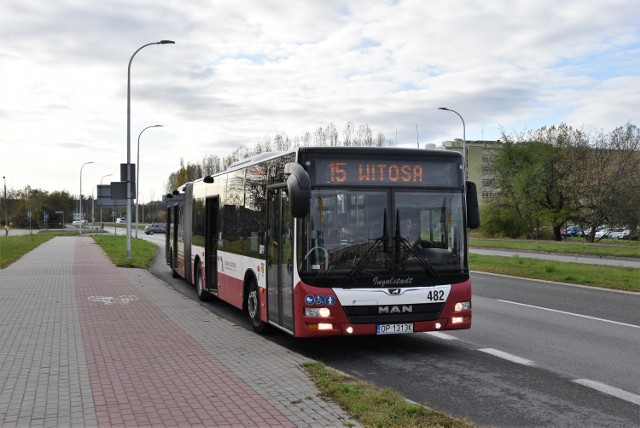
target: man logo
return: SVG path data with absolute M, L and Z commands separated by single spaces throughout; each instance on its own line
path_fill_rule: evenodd
M 389 289 L 388 291 L 390 295 L 399 295 L 401 291 L 401 289 Z
M 393 314 L 408 313 L 412 313 L 412 305 L 404 305 L 400 306 L 379 306 L 378 308 L 379 314 Z

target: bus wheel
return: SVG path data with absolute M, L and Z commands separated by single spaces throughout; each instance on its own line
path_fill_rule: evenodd
M 178 278 L 180 277 L 174 265 L 173 249 L 171 249 L 170 252 L 170 264 L 173 278 Z
M 195 281 L 196 288 L 197 294 L 199 300 L 204 302 L 209 300 L 209 292 L 205 291 L 203 285 L 203 281 L 201 273 L 201 266 L 198 262 L 194 269 Z
M 246 299 L 246 305 L 248 314 L 254 331 L 260 334 L 264 333 L 266 330 L 267 324 L 260 320 L 260 301 L 257 284 L 256 284 L 255 280 L 251 280 L 248 287 L 248 291 Z

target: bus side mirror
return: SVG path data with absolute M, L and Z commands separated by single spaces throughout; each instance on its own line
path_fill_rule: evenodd
M 480 213 L 476 186 L 474 182 L 470 181 L 466 181 L 466 197 L 467 223 L 467 227 L 471 229 L 476 229 L 480 227 Z
M 285 175 L 288 175 L 287 182 L 288 191 L 290 199 L 290 205 L 291 213 L 294 218 L 301 218 L 306 216 L 309 212 L 311 197 L 311 193 L 310 178 L 306 170 L 300 164 L 293 162 L 285 164 L 284 171 Z

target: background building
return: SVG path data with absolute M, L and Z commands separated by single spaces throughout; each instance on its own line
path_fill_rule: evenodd
M 466 140 L 466 147 L 467 154 L 466 159 L 466 169 L 467 179 L 476 183 L 480 203 L 486 202 L 496 190 L 497 182 L 493 174 L 492 165 L 494 155 L 496 151 L 501 145 L 502 141 L 490 141 L 482 140 L 472 141 Z M 446 150 L 456 151 L 462 153 L 463 143 L 463 139 L 456 139 L 453 141 L 446 141 L 442 143 Z

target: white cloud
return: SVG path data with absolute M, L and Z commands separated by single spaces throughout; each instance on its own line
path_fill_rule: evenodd
M 180 158 L 194 163 L 211 153 L 226 155 L 241 144 L 252 145 L 266 135 L 285 131 L 291 138 L 333 122 L 340 132 L 347 121 L 366 125 L 408 145 L 416 144 L 416 124 L 422 144 L 461 136 L 459 118 L 436 109 L 444 105 L 460 112 L 465 118 L 467 139 L 496 139 L 502 131 L 519 131 L 564 122 L 574 126 L 608 130 L 632 120 L 639 101 L 640 30 L 634 1 L 494 1 L 490 2 L 446 1 L 235 1 L 108 1 L 99 3 L 67 0 L 10 0 L 0 4 L 0 33 L 5 41 L 0 47 L 0 170 L 10 188 L 31 187 L 77 193 L 79 168 L 86 161 L 96 162 L 83 170 L 84 181 L 95 184 L 107 173 L 119 174 L 119 164 L 126 161 L 126 82 L 128 61 L 135 50 L 144 44 L 164 39 L 176 40 L 176 45 L 149 46 L 137 54 L 132 64 L 131 113 L 131 139 L 133 160 L 140 131 L 151 124 L 163 124 L 163 128 L 147 130 L 141 138 L 141 190 L 146 199 L 161 197 L 167 176 L 179 167 Z

